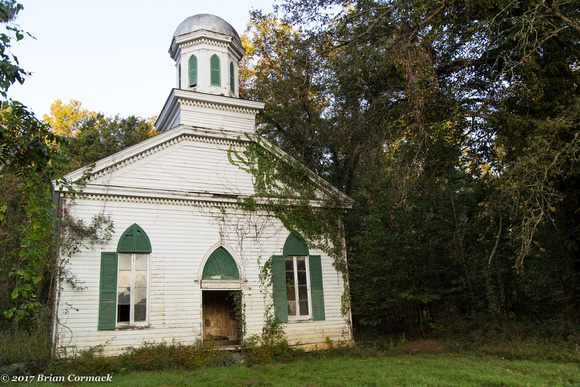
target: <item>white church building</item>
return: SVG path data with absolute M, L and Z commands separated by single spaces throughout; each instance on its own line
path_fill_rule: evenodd
M 64 279 L 59 285 L 54 322 L 54 338 L 56 349 L 65 355 L 102 345 L 104 355 L 117 355 L 128 348 L 150 343 L 177 343 L 188 345 L 210 340 L 219 345 L 234 345 L 251 336 L 261 334 L 269 313 L 280 319 L 286 339 L 293 345 L 321 346 L 329 339 L 335 342 L 352 340 L 351 322 L 347 299 L 346 275 L 335 268 L 333 259 L 323 251 L 309 247 L 264 208 L 249 209 L 240 204 L 240 199 L 254 196 L 254 176 L 230 162 L 228 151 L 241 151 L 257 136 L 255 116 L 264 107 L 264 103 L 239 99 L 238 64 L 245 51 L 234 28 L 218 16 L 200 14 L 188 18 L 179 25 L 173 36 L 169 52 L 176 63 L 176 88 L 171 91 L 155 125 L 159 134 L 129 148 L 100 160 L 91 168 L 83 168 L 66 175 L 67 180 L 83 185 L 82 194 L 74 198 L 68 193 L 60 193 L 59 206 L 87 224 L 96 216 L 109 217 L 115 229 L 109 241 L 61 258 L 61 262 L 79 286 L 73 286 Z M 331 191 L 340 198 L 345 209 L 352 207 L 352 200 L 312 173 L 310 179 L 321 193 Z M 313 206 L 325 206 L 325 200 L 312 200 Z M 243 330 L 235 313 L 242 310 Z

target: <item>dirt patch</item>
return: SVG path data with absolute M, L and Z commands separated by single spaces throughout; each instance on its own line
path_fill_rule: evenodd
M 427 353 L 432 353 L 436 354 L 445 353 L 449 351 L 446 345 L 440 342 L 434 340 L 426 339 L 424 340 L 416 340 L 407 342 L 399 345 L 394 348 L 395 352 L 404 354 Z

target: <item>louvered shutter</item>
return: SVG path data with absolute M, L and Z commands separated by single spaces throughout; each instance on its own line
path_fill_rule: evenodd
M 220 247 L 214 251 L 208 259 L 204 267 L 202 275 L 202 280 L 212 280 L 212 277 L 219 277 L 220 280 L 239 280 L 239 273 L 235 262 L 229 253 L 222 247 Z
M 210 82 L 212 86 L 221 86 L 220 62 L 220 60 L 218 56 L 214 54 L 210 59 L 210 72 L 211 70 L 210 78 Z
M 151 253 L 151 245 L 148 237 L 142 228 L 136 224 L 133 224 L 124 232 L 119 241 L 117 248 L 117 252 L 136 253 Z
M 235 93 L 235 82 L 234 67 L 233 63 L 230 63 L 230 89 L 232 93 Z
M 197 58 L 195 55 L 191 55 L 189 59 L 188 64 L 189 87 L 193 87 L 197 85 Z
M 324 300 L 321 261 L 321 256 L 317 255 L 309 255 L 310 281 L 311 290 L 312 312 L 313 320 L 325 320 Z
M 116 252 L 101 252 L 100 284 L 98 330 L 111 330 L 115 329 L 116 323 L 116 305 L 117 283 L 117 272 L 118 256 Z
M 273 295 L 275 316 L 283 323 L 288 323 L 288 311 L 286 285 L 285 259 L 284 256 L 272 256 L 272 265 L 273 287 Z
M 283 252 L 284 256 L 305 256 L 309 255 L 309 251 L 303 240 L 298 238 L 295 234 L 290 234 L 286 240 L 284 245 Z

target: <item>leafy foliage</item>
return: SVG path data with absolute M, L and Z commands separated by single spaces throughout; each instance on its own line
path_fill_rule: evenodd
M 11 23 L 23 6 L 14 0 L 2 0 L 0 3 L 0 21 L 5 29 L 0 35 L 0 95 L 5 98 L 7 97 L 7 91 L 10 86 L 17 82 L 23 84 L 25 76 L 29 74 L 20 67 L 17 59 L 14 55 L 10 54 L 11 40 L 15 39 L 17 42 L 23 39 L 25 34 L 21 29 Z
M 357 200 L 345 222 L 354 318 L 357 323 L 422 332 L 442 315 L 466 315 L 484 311 L 533 319 L 539 323 L 555 317 L 578 322 L 579 298 L 578 178 L 580 83 L 580 13 L 577 1 L 455 1 L 323 1 L 285 0 L 276 16 L 254 13 L 247 40 L 253 48 L 248 97 L 265 100 L 271 112 L 258 117 L 261 131 L 271 140 Z M 313 116 L 312 131 L 304 127 Z M 308 157 L 299 149 L 311 147 Z
M 83 109 L 80 101 L 71 99 L 67 105 L 63 105 L 62 101 L 58 99 L 51 104 L 50 109 L 50 115 L 44 115 L 42 120 L 51 127 L 53 132 L 59 135 L 69 137 L 74 136 L 79 129 L 82 122 L 90 117 L 95 116 L 96 113 Z
M 85 225 L 70 219 L 59 219 L 57 206 L 53 199 L 53 181 L 62 189 L 68 189 L 74 196 L 74 190 L 61 178 L 66 171 L 89 163 L 153 135 L 151 123 L 134 117 L 126 119 L 106 119 L 101 115 L 82 109 L 79 101 L 72 100 L 68 106 L 56 101 L 51 108 L 53 115 L 44 117 L 51 126 L 40 121 L 21 103 L 8 99 L 2 102 L 0 113 L 0 178 L 3 194 L 0 199 L 0 234 L 2 238 L 0 245 L 0 272 L 5 279 L 0 288 L 0 305 L 6 317 L 15 323 L 26 326 L 49 316 L 56 290 L 54 286 L 56 278 L 64 277 L 72 280 L 57 262 L 56 251 L 61 248 L 67 251 L 74 251 L 80 243 L 99 243 L 110 234 L 112 224 L 105 218 L 94 219 L 93 224 Z M 0 35 L 0 90 L 3 97 L 7 97 L 7 89 L 15 82 L 23 82 L 27 73 L 19 67 L 17 58 L 9 54 L 11 41 L 24 39 L 25 33 L 11 23 L 23 6 L 12 0 L 1 0 L 0 5 L 0 21 L 7 31 Z M 97 131 L 97 143 L 88 135 L 89 131 Z M 75 136 L 71 140 L 63 136 Z
M 100 114 L 95 113 L 88 116 L 79 122 L 79 127 L 75 136 L 71 138 L 67 147 L 67 152 L 72 159 L 71 168 L 79 168 L 83 166 L 89 165 L 107 156 L 115 153 L 157 134 L 153 127 L 153 123 L 152 119 L 144 119 L 133 116 L 122 118 L 118 116 L 107 118 Z

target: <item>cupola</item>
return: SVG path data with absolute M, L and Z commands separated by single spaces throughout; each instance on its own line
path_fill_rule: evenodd
M 154 126 L 160 133 L 179 126 L 187 126 L 210 132 L 229 133 L 233 136 L 243 133 L 254 133 L 256 128 L 256 114 L 264 108 L 264 102 L 250 101 L 239 98 L 238 64 L 245 52 L 238 34 L 232 26 L 220 17 L 207 14 L 197 14 L 186 19 L 176 28 L 169 51 L 176 64 L 176 87 L 171 92 Z
M 239 97 L 238 82 L 238 64 L 245 51 L 236 30 L 228 23 L 218 16 L 207 14 L 199 14 L 187 18 L 178 26 L 173 36 L 169 52 L 172 58 L 176 63 L 176 83 L 178 89 L 232 97 Z

